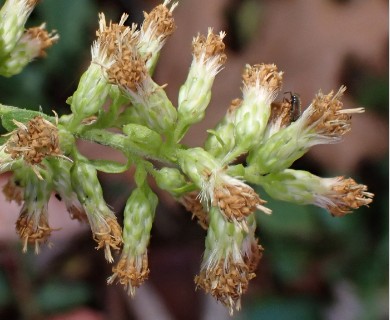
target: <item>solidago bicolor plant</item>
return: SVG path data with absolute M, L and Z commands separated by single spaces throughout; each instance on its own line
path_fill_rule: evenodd
M 147 248 L 158 199 L 147 181 L 153 178 L 159 188 L 167 191 L 198 219 L 200 226 L 206 230 L 205 248 L 199 274 L 195 278 L 196 287 L 201 288 L 226 306 L 232 315 L 234 309 L 239 309 L 241 296 L 247 291 L 249 282 L 253 278 L 263 250 L 256 237 L 256 212 L 271 213 L 266 204 L 249 184 L 259 185 L 273 198 L 298 204 L 311 204 L 324 208 L 334 216 L 341 217 L 362 206 L 371 203 L 373 194 L 368 192 L 366 186 L 344 177 L 322 178 L 305 171 L 288 168 L 314 145 L 336 143 L 351 129 L 351 114 L 364 112 L 362 108 L 344 110 L 341 99 L 346 87 L 327 94 L 319 92 L 298 119 L 292 116 L 291 100 L 274 101 L 282 87 L 282 74 L 274 64 L 245 65 L 242 77 L 242 97 L 233 100 L 224 117 L 214 129 L 208 130 L 209 136 L 202 147 L 191 148 L 180 143 L 189 128 L 203 119 L 210 100 L 213 82 L 226 60 L 223 32 L 215 33 L 210 28 L 206 35 L 197 34 L 192 43 L 192 61 L 186 80 L 180 89 L 176 107 L 168 98 L 162 85 L 157 84 L 152 77 L 162 46 L 175 29 L 173 14 L 176 4 L 167 0 L 145 15 L 142 25 L 125 25 L 128 16 L 124 13 L 118 23 L 107 22 L 103 13 L 99 15 L 98 29 L 91 50 L 91 63 L 80 79 L 77 90 L 67 100 L 71 113 L 60 117 L 0 104 L 1 125 L 9 132 L 2 137 L 0 168 L 2 173 L 9 171 L 13 172 L 3 190 L 7 198 L 22 205 L 16 224 L 16 231 L 22 240 L 24 252 L 32 245 L 37 253 L 53 231 L 48 222 L 48 202 L 53 192 L 64 202 L 72 218 L 89 223 L 97 249 L 103 249 L 107 262 L 114 262 L 112 251 L 121 251 L 107 283 L 120 282 L 132 296 L 149 275 Z M 44 25 L 26 30 L 23 26 L 38 0 L 6 0 L 0 12 L 0 74 L 7 77 L 17 74 L 32 60 L 45 54 L 45 50 L 58 40 L 56 32 L 47 32 Z M 104 200 L 96 171 L 119 173 L 135 166 L 135 187 L 125 205 L 123 228 L 119 225 L 115 215 Z M 126 163 L 103 160 L 90 160 L 80 154 L 75 144 L 79 138 L 121 151 L 126 157 Z M 246 165 L 236 163 L 244 156 Z

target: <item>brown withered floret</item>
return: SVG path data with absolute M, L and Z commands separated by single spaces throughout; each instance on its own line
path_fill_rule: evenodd
M 147 72 L 144 60 L 137 53 L 135 48 L 131 48 L 127 47 L 129 48 L 124 48 L 118 56 L 115 63 L 107 70 L 110 82 L 116 84 L 121 87 L 127 88 L 133 91 L 136 91 L 138 87 L 147 76 Z
M 248 186 L 244 184 L 236 185 L 226 184 L 219 188 L 214 191 L 214 198 L 213 205 L 217 205 L 225 216 L 229 221 L 242 221 L 256 210 L 258 206 L 266 203 L 255 193 L 253 189 Z
M 100 12 L 99 17 L 99 28 L 96 32 L 96 35 L 101 43 L 102 43 L 107 51 L 108 57 L 116 53 L 119 43 L 122 39 L 122 36 L 129 27 L 124 26 L 125 21 L 127 20 L 128 16 L 127 14 L 123 14 L 119 23 L 112 23 L 111 20 L 107 26 L 104 14 Z
M 282 72 L 278 72 L 276 65 L 272 64 L 256 64 L 252 66 L 247 65 L 244 71 L 242 76 L 244 84 L 249 87 L 254 87 L 258 84 L 268 89 L 268 91 L 272 92 L 276 91 L 281 88 L 282 84 Z
M 27 0 L 26 3 L 27 1 L 27 6 L 34 7 L 41 1 L 39 0 Z
M 45 24 L 40 25 L 42 26 L 37 27 L 33 27 L 26 30 L 24 35 L 22 36 L 25 38 L 29 39 L 36 40 L 39 42 L 39 46 L 40 50 L 39 49 L 38 57 L 46 57 L 46 49 L 47 49 L 53 45 L 54 43 L 58 41 L 59 37 L 54 33 L 56 32 L 50 32 L 50 33 L 46 30 L 45 29 Z
M 105 256 L 107 261 L 112 262 L 113 260 L 111 253 L 111 249 L 119 250 L 123 242 L 122 235 L 122 230 L 116 219 L 110 217 L 106 217 L 105 224 L 99 225 L 101 224 L 96 224 L 93 230 L 93 239 L 98 243 L 96 249 L 104 248 L 105 252 Z
M 214 267 L 210 269 L 203 269 L 199 275 L 195 277 L 196 286 L 202 288 L 207 293 L 209 293 L 219 301 L 229 308 L 229 314 L 233 314 L 234 309 L 239 310 L 241 306 L 240 298 L 247 291 L 249 282 L 252 279 L 256 276 L 254 273 L 249 271 L 249 267 L 243 263 L 234 263 L 233 259 L 227 257 L 227 261 L 221 261 Z
M 287 99 L 283 99 L 283 101 L 279 102 L 272 102 L 271 105 L 271 112 L 270 117 L 268 121 L 270 123 L 280 122 L 280 128 L 284 128 L 290 124 L 292 119 L 291 114 L 291 104 L 289 100 Z
M 146 279 L 147 281 L 150 271 L 148 265 L 148 258 L 146 253 L 141 257 L 129 257 L 125 254 L 122 255 L 117 265 L 112 268 L 113 274 L 108 280 L 108 283 L 111 284 L 116 280 L 127 289 L 128 295 L 134 296 L 135 292 L 135 289 L 139 287 Z
M 200 201 L 199 196 L 199 192 L 198 191 L 194 191 L 192 192 L 186 193 L 185 195 L 181 197 L 179 201 L 184 206 L 186 210 L 192 213 L 192 218 L 196 217 L 198 220 L 199 225 L 204 229 L 206 230 L 208 228 L 209 220 L 207 212 L 205 211 L 201 202 Z
M 156 37 L 162 37 L 162 40 L 172 34 L 176 28 L 174 21 L 172 12 L 174 8 L 174 6 L 169 10 L 163 3 L 157 6 L 149 13 L 144 12 L 144 21 L 142 27 L 142 29 L 145 33 L 148 28 L 153 28 L 153 32 Z
M 326 95 L 321 92 L 318 93 L 312 103 L 309 109 L 310 111 L 306 120 L 305 126 L 310 130 L 312 130 L 319 134 L 326 135 L 324 136 L 339 138 L 351 130 L 351 114 L 356 113 L 363 113 L 365 108 L 342 109 L 343 103 L 339 100 L 346 89 L 343 85 L 334 96 L 333 91 Z
M 236 110 L 240 107 L 242 103 L 242 99 L 237 98 L 232 100 L 230 105 L 227 111 L 227 117 L 230 117 L 235 114 Z
M 36 116 L 29 121 L 26 125 L 15 121 L 15 123 L 18 127 L 12 134 L 5 147 L 5 152 L 11 155 L 12 159 L 16 159 L 23 158 L 26 163 L 30 165 L 35 165 L 40 164 L 45 157 L 50 156 L 61 156 L 62 154 L 60 149 L 58 131 L 57 127 L 40 116 Z
M 192 46 L 192 51 L 194 56 L 198 59 L 204 54 L 204 58 L 207 59 L 214 56 L 219 56 L 218 63 L 221 65 L 225 63 L 227 58 L 226 54 L 224 53 L 225 49 L 225 44 L 223 43 L 223 39 L 225 35 L 224 32 L 218 35 L 213 33 L 209 30 L 207 37 L 203 35 L 198 35 L 194 40 Z
M 261 260 L 263 254 L 264 248 L 260 245 L 258 243 L 258 239 L 254 238 L 252 242 L 251 243 L 251 247 L 249 252 L 245 253 L 244 257 L 244 261 L 247 266 L 250 273 L 252 273 L 256 271 L 260 260 Z
M 26 252 L 28 244 L 33 244 L 35 247 L 35 253 L 39 254 L 39 249 L 40 245 L 46 243 L 51 233 L 54 229 L 50 228 L 47 217 L 47 212 L 43 212 L 39 215 L 39 219 L 40 220 L 36 221 L 35 215 L 29 215 L 27 209 L 22 208 L 20 215 L 16 223 L 16 231 L 23 243 L 23 252 Z
M 19 185 L 18 184 L 14 177 L 10 177 L 7 181 L 2 190 L 4 195 L 5 195 L 6 200 L 10 202 L 14 201 L 19 205 L 21 205 L 24 199 L 23 196 L 24 192 L 23 191 L 24 189 Z
M 331 190 L 335 192 L 330 196 L 336 205 L 329 204 L 327 208 L 333 216 L 337 216 L 338 217 L 346 215 L 348 213 L 352 212 L 351 209 L 356 209 L 364 205 L 366 206 L 371 203 L 374 195 L 373 193 L 367 192 L 367 186 L 358 184 L 351 178 L 347 179 L 343 179 L 343 177 L 337 177 L 341 183 L 335 185 Z

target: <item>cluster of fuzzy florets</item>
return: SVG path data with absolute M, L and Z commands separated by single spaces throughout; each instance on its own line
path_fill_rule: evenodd
M 263 251 L 256 236 L 256 212 L 271 213 L 264 200 L 249 183 L 260 185 L 273 198 L 300 204 L 313 204 L 328 210 L 333 216 L 342 216 L 372 201 L 373 194 L 350 178 L 322 178 L 305 171 L 288 168 L 313 145 L 339 142 L 351 127 L 351 113 L 362 113 L 363 109 L 343 109 L 341 99 L 345 86 L 335 93 L 324 94 L 320 91 L 302 114 L 290 97 L 280 102 L 274 101 L 282 87 L 283 73 L 273 64 L 246 65 L 242 75 L 242 97 L 233 100 L 224 117 L 213 130 L 208 130 L 209 136 L 202 147 L 190 148 L 180 144 L 190 126 L 202 120 L 211 97 L 212 83 L 226 61 L 224 32 L 216 33 L 209 29 L 207 35 L 196 35 L 192 44 L 193 59 L 185 82 L 181 86 L 176 107 L 168 98 L 163 87 L 154 82 L 152 75 L 162 47 L 175 28 L 173 12 L 176 5 L 167 0 L 146 14 L 142 25 L 125 26 L 128 15 L 124 14 L 118 23 L 107 22 L 103 13 L 99 15 L 99 25 L 93 45 L 91 63 L 80 79 L 77 90 L 67 101 L 72 113 L 60 118 L 13 107 L 0 105 L 3 126 L 9 131 L 0 150 L 0 170 L 14 172 L 3 189 L 8 200 L 16 202 L 22 206 L 16 227 L 25 251 L 31 243 L 37 252 L 53 231 L 48 222 L 48 202 L 53 192 L 64 202 L 72 218 L 89 223 L 93 238 L 109 262 L 118 260 L 107 283 L 121 283 L 131 296 L 149 276 L 148 246 L 158 200 L 148 181 L 152 177 L 159 187 L 167 191 L 190 212 L 207 232 L 204 254 L 199 273 L 195 278 L 196 285 L 228 307 L 230 313 L 241 307 L 241 296 L 247 291 L 250 280 L 256 276 L 256 269 Z M 59 37 L 44 30 L 44 25 L 24 31 L 24 23 L 38 1 L 7 0 L 1 10 L 0 33 L 0 74 L 8 76 L 20 72 L 23 66 L 36 56 L 45 56 L 45 50 Z M 116 217 L 104 200 L 97 172 L 120 173 L 135 166 L 135 187 L 128 199 L 124 210 L 123 227 L 117 222 Z M 108 146 L 120 151 L 129 159 L 125 164 L 104 160 L 90 160 L 80 154 L 75 143 L 78 138 Z M 245 166 L 236 162 L 245 157 Z M 112 251 L 120 251 L 118 258 Z

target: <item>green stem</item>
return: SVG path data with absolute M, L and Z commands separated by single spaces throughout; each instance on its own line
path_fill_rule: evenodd
M 160 152 L 156 153 L 150 151 L 139 145 L 130 139 L 131 137 L 101 129 L 90 129 L 92 130 L 81 131 L 77 134 L 77 138 L 95 142 L 99 144 L 111 147 L 122 152 L 127 156 L 135 156 L 155 160 L 164 164 L 174 167 L 176 166 L 176 163 L 171 159 L 175 158 L 168 154 L 173 150 L 166 150 L 162 147 Z

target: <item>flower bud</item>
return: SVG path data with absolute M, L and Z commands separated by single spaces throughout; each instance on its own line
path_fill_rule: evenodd
M 249 282 L 255 275 L 244 261 L 242 249 L 244 238 L 246 234 L 234 224 L 226 221 L 216 207 L 212 207 L 209 213 L 210 217 L 210 222 L 205 243 L 206 248 L 203 257 L 200 274 L 194 278 L 197 286 L 202 288 L 207 293 L 209 293 L 222 303 L 229 308 L 229 312 L 232 316 L 234 308 L 239 310 L 241 305 L 241 295 L 247 291 Z
M 276 199 L 299 204 L 313 204 L 328 210 L 334 216 L 342 216 L 361 206 L 371 204 L 374 194 L 367 192 L 367 186 L 357 184 L 352 178 L 344 179 L 343 177 L 327 178 L 321 178 L 306 171 L 287 169 L 281 172 L 269 174 L 263 177 L 262 186 L 269 195 Z
M 247 66 L 243 74 L 243 101 L 241 105 L 235 112 L 235 133 L 237 144 L 235 153 L 245 153 L 253 147 L 259 144 L 262 140 L 264 131 L 271 113 L 271 105 L 282 85 L 282 72 L 278 72 L 275 65 L 271 65 L 261 64 L 262 65 Z
M 351 118 L 350 114 L 364 112 L 363 108 L 351 109 L 342 109 L 342 105 L 340 98 L 346 87 L 341 87 L 334 97 L 332 92 L 325 96 L 320 92 L 313 101 L 311 105 L 305 110 L 300 118 L 289 126 L 280 130 L 274 134 L 257 149 L 251 151 L 246 161 L 254 167 L 258 174 L 264 175 L 273 172 L 277 172 L 289 167 L 313 146 L 319 144 L 327 144 L 340 142 L 343 135 L 349 131 L 351 126 Z
M 186 175 L 201 189 L 204 185 L 204 184 L 209 178 L 213 171 L 220 167 L 219 163 L 207 152 L 201 148 L 192 148 L 185 150 L 180 151 L 178 154 L 178 161 L 181 168 Z
M 108 262 L 112 262 L 113 260 L 110 249 L 119 250 L 119 247 L 122 243 L 121 229 L 114 214 L 109 208 L 103 198 L 103 195 L 101 187 L 97 177 L 96 169 L 91 165 L 77 160 L 72 167 L 71 172 L 71 181 L 73 189 L 76 192 L 78 199 L 82 205 L 87 215 L 94 239 L 98 243 L 97 249 L 104 248 L 105 252 L 105 257 Z
M 0 44 L 0 60 L 6 59 L 11 53 L 24 32 L 24 26 L 28 18 L 38 1 L 36 0 L 6 0 L 3 6 L 0 11 Z
M 158 187 L 162 189 L 167 191 L 176 197 L 180 196 L 183 192 L 182 189 L 186 187 L 188 183 L 185 178 L 178 169 L 165 167 L 155 172 L 154 177 Z
M 108 279 L 108 283 L 112 283 L 117 279 L 127 290 L 129 295 L 134 296 L 136 288 L 140 286 L 148 277 L 149 273 L 147 252 L 147 248 L 150 238 L 150 233 L 158 200 L 157 197 L 146 184 L 141 187 L 139 187 L 133 191 L 126 204 L 124 211 L 124 227 L 123 232 L 124 244 L 119 262 L 113 269 L 113 275 Z
M 226 59 L 224 51 L 225 46 L 223 40 L 225 33 L 222 32 L 218 35 L 214 34 L 210 28 L 207 37 L 199 35 L 193 40 L 193 59 L 187 79 L 180 89 L 179 95 L 178 118 L 178 125 L 176 129 L 177 140 L 180 140 L 187 130 L 189 126 L 200 121 L 204 118 L 205 112 L 211 98 L 211 88 L 216 75 L 221 69 Z
M 224 163 L 229 163 L 229 160 L 225 159 L 229 157 L 229 154 L 234 148 L 236 144 L 235 133 L 234 118 L 235 120 L 235 111 L 242 105 L 242 100 L 238 99 L 234 99 L 228 109 L 226 114 L 222 120 L 217 125 L 214 130 L 208 130 L 209 135 L 205 143 L 205 150 L 215 157 L 220 160 Z
M 35 253 L 39 254 L 39 248 L 42 243 L 46 243 L 53 229 L 49 227 L 48 218 L 48 202 L 50 198 L 52 190 L 52 181 L 50 176 L 46 175 L 44 180 L 39 179 L 33 170 L 24 170 L 25 175 L 25 186 L 23 192 L 24 203 L 21 209 L 16 225 L 16 231 L 23 242 L 23 252 L 27 252 L 27 244 L 34 244 L 35 248 Z
M 73 122 L 68 128 L 70 131 L 75 130 L 82 120 L 95 114 L 103 107 L 108 95 L 110 87 L 105 71 L 101 66 L 92 62 L 86 72 L 81 76 L 78 87 L 71 99 L 71 108 L 74 118 Z
M 158 59 L 160 51 L 166 40 L 174 31 L 176 27 L 173 17 L 173 11 L 177 5 L 177 2 L 173 3 L 169 9 L 168 6 L 171 0 L 165 0 L 164 3 L 157 6 L 149 13 L 144 12 L 144 21 L 141 27 L 138 44 L 137 45 L 138 51 L 142 57 L 146 59 L 146 67 L 150 74 L 152 74 Z

